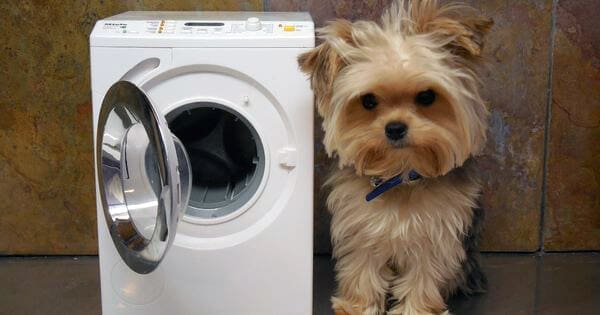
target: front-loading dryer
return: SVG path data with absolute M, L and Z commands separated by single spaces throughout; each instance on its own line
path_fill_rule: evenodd
M 314 25 L 308 13 L 210 12 L 128 12 L 97 22 L 90 37 L 99 250 L 102 308 L 104 314 L 310 314 L 312 307 L 313 97 L 307 78 L 298 70 L 296 58 L 314 46 Z

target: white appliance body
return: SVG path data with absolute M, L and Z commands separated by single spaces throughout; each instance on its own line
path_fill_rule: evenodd
M 114 84 L 121 81 L 131 82 L 149 101 L 158 114 L 165 117 L 189 109 L 190 104 L 216 104 L 216 109 L 233 113 L 253 129 L 253 138 L 258 137 L 261 146 L 260 169 L 253 171 L 261 173 L 248 196 L 227 213 L 206 217 L 182 214 L 169 232 L 175 236 L 155 266 L 141 273 L 133 270 L 117 249 L 107 221 L 103 191 L 109 190 L 100 178 L 102 168 L 96 168 L 97 210 L 102 308 L 103 314 L 223 314 L 310 314 L 312 310 L 313 140 L 313 96 L 307 78 L 298 70 L 297 56 L 314 46 L 314 27 L 309 15 L 300 13 L 239 13 L 129 12 L 97 22 L 90 37 L 95 157 L 99 166 L 103 124 L 101 114 L 106 95 Z M 192 174 L 200 166 L 191 160 Z M 159 214 L 150 211 L 151 222 Z M 135 260 L 140 254 L 134 251 L 130 258 Z M 128 212 L 134 218 L 134 210 L 129 206 Z

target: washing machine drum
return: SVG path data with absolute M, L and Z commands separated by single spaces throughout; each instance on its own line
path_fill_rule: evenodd
M 257 152 L 254 137 L 242 120 L 226 111 L 204 107 L 187 111 L 169 123 L 172 132 L 180 137 L 191 160 L 194 185 L 207 186 L 221 186 L 232 185 L 245 179 L 249 173 L 254 173 L 256 166 Z
M 221 104 L 209 102 L 195 102 L 183 106 L 170 112 L 166 117 L 172 133 L 181 140 L 189 156 L 193 181 L 189 205 L 186 211 L 186 217 L 202 220 L 209 220 L 227 217 L 238 210 L 253 197 L 260 185 L 265 169 L 265 153 L 263 145 L 255 129 L 243 115 L 233 109 Z

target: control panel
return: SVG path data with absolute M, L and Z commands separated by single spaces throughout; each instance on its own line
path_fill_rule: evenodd
M 172 20 L 126 20 L 122 21 L 114 20 L 109 20 L 103 21 L 100 32 L 106 34 L 127 36 L 132 35 L 152 35 L 168 37 L 174 35 L 184 36 L 203 37 L 236 35 L 243 36 L 286 36 L 304 35 L 310 33 L 314 33 L 314 27 L 312 23 L 304 21 L 293 22 L 287 21 L 262 21 L 256 17 L 251 17 L 244 21 L 194 21 Z

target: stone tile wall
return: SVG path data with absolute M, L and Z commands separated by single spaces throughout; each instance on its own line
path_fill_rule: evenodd
M 600 248 L 600 53 L 600 27 L 597 16 L 600 6 L 598 1 L 590 0 L 572 1 L 560 0 L 556 10 L 556 29 L 554 38 L 552 86 L 551 121 L 549 127 L 547 187 L 547 201 L 544 216 L 544 245 L 546 250 L 556 251 L 571 250 L 587 250 Z
M 97 254 L 96 219 L 93 173 L 92 118 L 90 85 L 88 37 L 96 20 L 130 10 L 263 10 L 264 6 L 260 0 L 241 1 L 148 0 L 63 1 L 59 0 L 11 0 L 0 2 L 0 77 L 3 82 L 0 86 L 0 255 Z
M 600 10 L 598 1 L 538 0 L 520 1 L 470 0 L 471 4 L 496 21 L 485 49 L 491 66 L 484 72 L 485 96 L 490 101 L 491 113 L 488 145 L 480 161 L 484 171 L 485 185 L 482 201 L 487 213 L 486 230 L 481 249 L 491 251 L 536 251 L 542 249 L 551 251 L 600 249 L 599 163 L 600 121 L 598 60 L 599 24 L 593 13 Z M 333 18 L 360 19 L 377 19 L 390 0 L 256 0 L 246 1 L 168 0 L 43 1 L 26 0 L 0 2 L 0 76 L 3 80 L 0 90 L 0 245 L 0 255 L 55 254 L 96 254 L 95 208 L 93 182 L 88 36 L 96 20 L 127 10 L 227 10 L 310 11 L 318 27 Z M 329 253 L 328 217 L 320 187 L 331 164 L 320 145 L 321 130 L 318 120 L 315 125 L 316 171 L 315 188 L 315 250 L 319 253 Z

